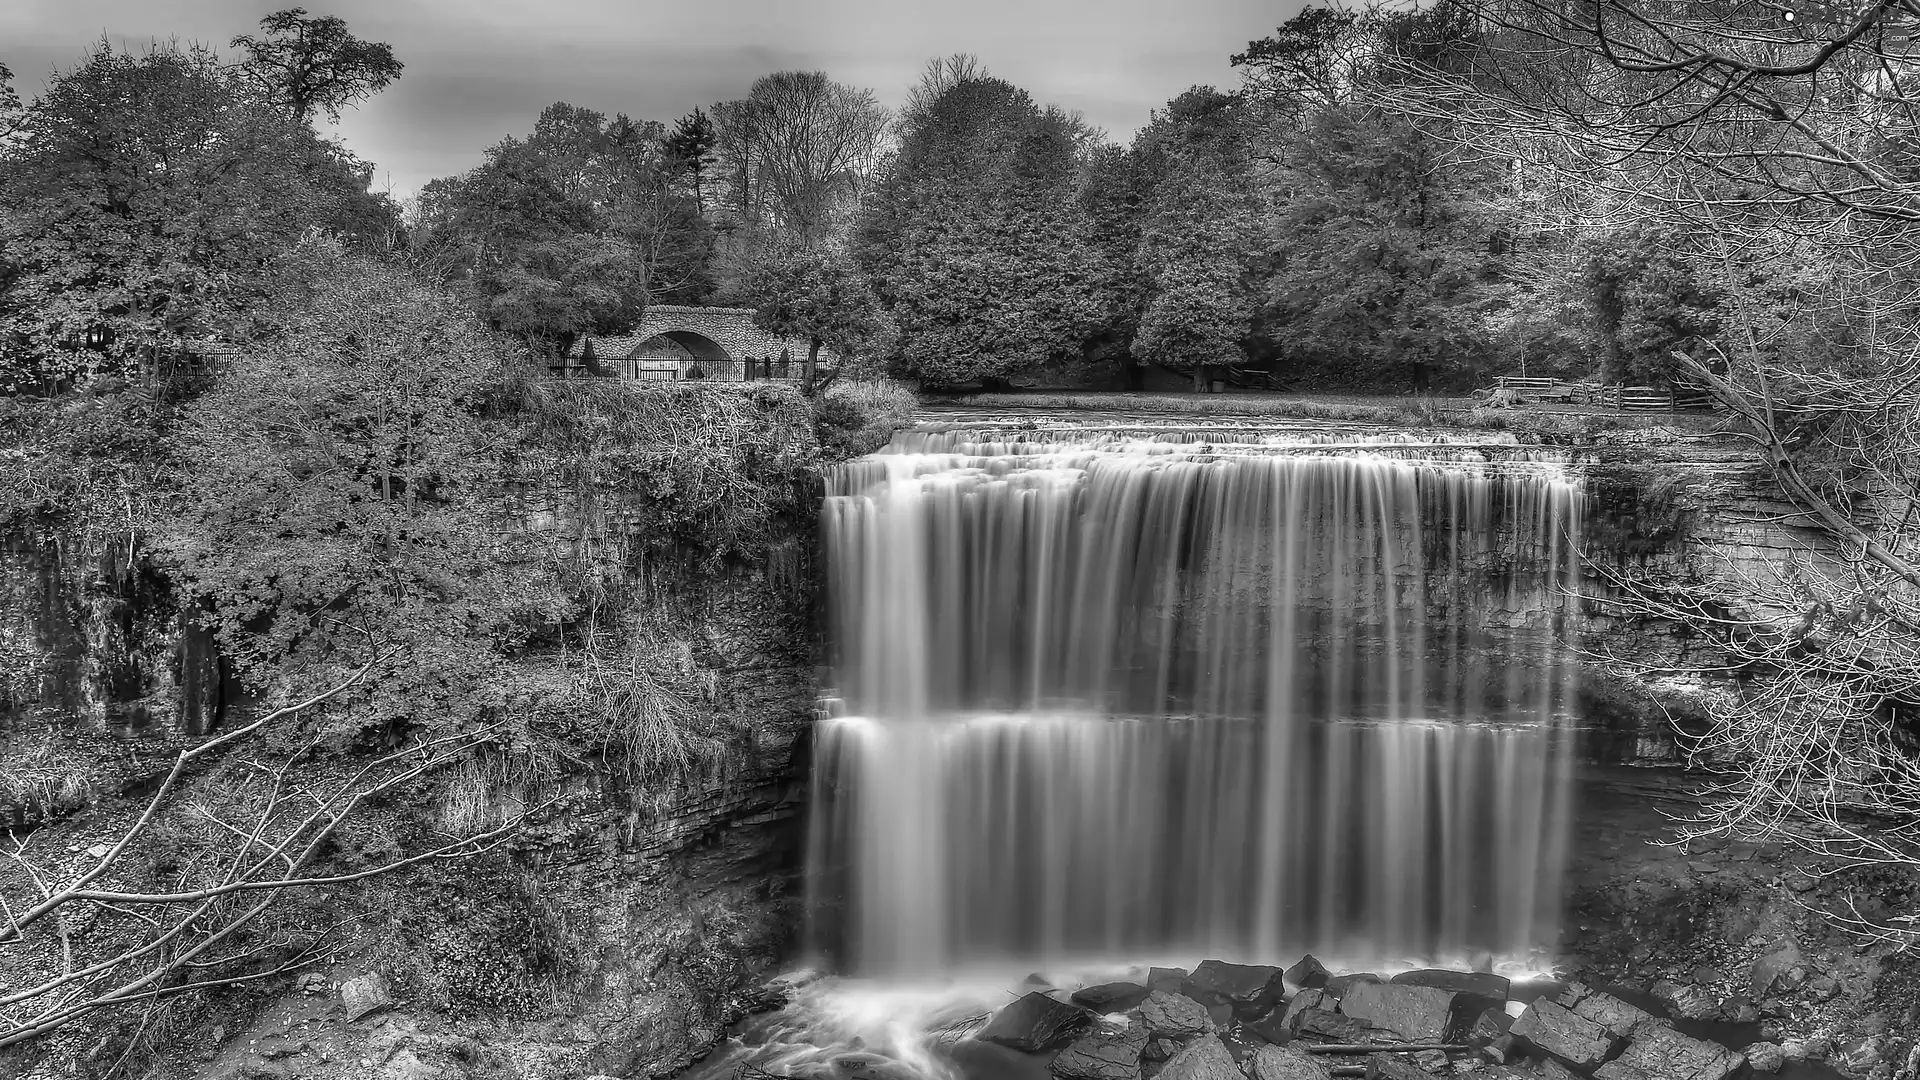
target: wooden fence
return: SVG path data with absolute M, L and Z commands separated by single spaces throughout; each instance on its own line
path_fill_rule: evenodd
M 1494 388 L 1495 397 L 1507 397 L 1516 404 L 1550 402 L 1591 406 L 1629 412 L 1668 411 L 1715 408 L 1711 396 L 1699 388 L 1681 387 L 1667 389 L 1655 387 L 1577 383 L 1548 378 L 1499 377 Z

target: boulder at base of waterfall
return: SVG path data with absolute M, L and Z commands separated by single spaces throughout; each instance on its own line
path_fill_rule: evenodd
M 1387 1042 L 1397 1041 L 1399 1037 L 1391 1032 L 1384 1031 L 1356 1018 L 1319 1008 L 1309 1008 L 1301 1012 L 1295 1022 L 1299 1036 L 1347 1044 Z
M 1285 996 L 1281 969 L 1272 966 L 1231 964 L 1216 960 L 1205 960 L 1195 969 L 1187 981 L 1186 995 L 1208 1004 L 1225 1004 L 1231 1006 L 1234 1015 L 1243 1019 L 1257 1018 L 1268 1012 Z
M 1073 1003 L 1102 1014 L 1125 1013 L 1143 1002 L 1150 992 L 1147 987 L 1131 982 L 1111 982 L 1082 988 L 1074 992 L 1070 999 Z
M 1181 995 L 1155 989 L 1140 1003 L 1139 1010 L 1143 1024 L 1151 1036 L 1184 1039 L 1213 1032 L 1214 1026 L 1205 1007 L 1198 1002 Z
M 1297 1034 L 1299 1017 L 1309 1009 L 1325 1008 L 1331 1012 L 1333 1003 L 1329 1001 L 1323 991 L 1310 989 L 1300 991 L 1288 1003 L 1280 1015 L 1282 1028 Z
M 1375 1053 L 1367 1058 L 1365 1076 L 1367 1080 L 1431 1080 L 1431 1076 L 1399 1054 Z
M 1182 994 L 1188 975 L 1187 969 L 1152 967 L 1149 971 L 1147 985 L 1150 990 Z
M 1421 969 L 1396 974 L 1389 982 L 1397 984 L 1430 987 L 1462 994 L 1469 994 L 1505 1002 L 1509 997 L 1511 983 L 1508 978 L 1492 973 L 1454 971 L 1446 969 Z
M 1002 1009 L 979 1035 L 978 1039 L 1025 1052 L 1039 1052 L 1051 1049 L 1068 1041 L 1091 1024 L 1094 1018 L 1089 1011 L 1038 992 L 1030 992 Z
M 1336 1000 L 1342 999 L 1353 986 L 1365 983 L 1378 983 L 1384 981 L 1379 975 L 1372 973 L 1353 973 L 1331 977 L 1322 989 L 1327 996 Z
M 1291 1028 L 1283 1011 L 1276 1009 L 1258 1020 L 1248 1021 L 1241 1025 L 1242 1031 L 1258 1040 L 1275 1045 L 1283 1045 L 1292 1041 L 1296 1034 Z
M 1477 1047 L 1485 1045 L 1509 1034 L 1515 1019 L 1502 1008 L 1489 1008 L 1480 1013 L 1466 1029 L 1463 1039 L 1466 1043 Z
M 1409 1041 L 1444 1041 L 1452 1022 L 1455 994 L 1449 991 L 1426 986 L 1385 983 L 1362 983 L 1352 986 L 1342 998 L 1340 1012 L 1373 1026 L 1396 1034 Z
M 1577 1070 L 1590 1072 L 1609 1056 L 1618 1040 L 1604 1025 L 1575 1014 L 1551 1000 L 1543 999 L 1534 1002 L 1513 1024 L 1510 1033 Z
M 1602 1080 L 1635 1080 L 1631 1073 L 1637 1072 L 1653 1080 L 1724 1080 L 1747 1064 L 1742 1054 L 1712 1043 L 1689 1037 L 1665 1026 L 1650 1026 L 1640 1029 L 1618 1058 L 1602 1067 L 1594 1074 Z
M 1245 1065 L 1245 1071 L 1249 1080 L 1331 1080 L 1330 1068 L 1320 1056 L 1311 1054 L 1292 1046 L 1263 1046 L 1256 1050 Z
M 1286 982 L 1295 986 L 1308 989 L 1319 989 L 1324 987 L 1332 975 L 1317 958 L 1309 953 L 1282 973 Z
M 1169 1058 L 1158 1075 L 1158 1080 L 1243 1080 L 1243 1076 L 1223 1042 L 1216 1036 L 1210 1035 L 1197 1040 Z
M 1121 1025 L 1101 1025 L 1074 1042 L 1051 1062 L 1051 1073 L 1062 1080 L 1138 1080 L 1141 1074 L 1141 1059 L 1149 1038 L 1144 1026 L 1136 1021 Z
M 1512 984 L 1506 977 L 1488 972 L 1468 972 L 1445 969 L 1420 969 L 1395 975 L 1389 981 L 1394 984 L 1430 987 L 1451 992 L 1455 995 L 1453 1006 L 1453 1027 L 1457 1030 L 1466 1028 L 1486 1009 L 1503 1007 L 1509 999 Z
M 1616 1037 L 1630 1038 L 1643 1026 L 1667 1026 L 1666 1021 L 1613 995 L 1593 989 L 1575 981 L 1553 999 L 1556 1003 L 1571 1010 L 1574 1014 L 1603 1025 Z

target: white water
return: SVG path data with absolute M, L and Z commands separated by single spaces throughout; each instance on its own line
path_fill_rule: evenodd
M 1576 587 L 1577 490 L 1552 463 L 1479 447 L 1353 437 L 1194 446 L 1225 431 L 1168 442 L 1103 433 L 1085 443 L 999 441 L 964 431 L 915 434 L 835 475 L 823 513 L 841 713 L 819 731 L 808 880 L 811 940 L 839 971 L 896 980 L 939 980 L 973 968 L 1178 960 L 1289 961 L 1308 949 L 1369 962 L 1522 960 L 1552 946 L 1557 924 L 1571 748 L 1558 720 L 1572 685 L 1562 635 Z

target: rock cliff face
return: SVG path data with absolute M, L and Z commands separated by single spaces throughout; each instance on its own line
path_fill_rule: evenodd
M 398 1005 L 272 1057 L 265 1052 L 302 1044 L 289 1036 L 288 997 L 261 1012 L 252 1049 L 236 1034 L 250 1030 L 242 1015 L 190 1036 L 178 1064 L 210 1076 L 459 1075 L 477 1055 L 499 1061 L 500 1075 L 668 1076 L 708 1050 L 746 1006 L 748 989 L 791 951 L 798 899 L 791 893 L 803 848 L 800 818 L 814 692 L 814 596 L 810 579 L 811 522 L 791 522 L 786 544 L 763 563 L 690 595 L 675 635 L 688 643 L 711 688 L 698 705 L 741 734 L 738 749 L 717 773 L 687 785 L 609 774 L 570 789 L 566 810 L 527 837 L 517 857 L 520 868 L 539 877 L 546 903 L 565 912 L 562 951 L 548 1001 L 507 1021 L 446 1006 L 459 964 L 408 981 L 409 966 L 431 973 L 436 966 L 388 941 L 365 946 L 327 974 L 338 981 L 370 969 L 394 972 Z M 0 785 L 0 824 L 53 827 L 141 781 L 178 747 L 217 727 L 227 712 L 247 706 L 206 636 L 189 628 L 163 575 L 116 540 L 16 537 L 0 550 L 0 628 L 51 653 L 52 662 L 0 684 L 0 765 L 19 766 L 43 731 L 65 731 L 64 753 L 91 755 L 67 772 L 85 775 L 85 785 Z M 1739 446 L 1619 433 L 1569 450 L 1590 494 L 1583 539 L 1592 566 L 1582 640 L 1634 658 L 1680 664 L 1704 656 L 1707 645 L 1672 625 L 1616 609 L 1617 577 L 1682 584 L 1768 572 L 1793 554 L 1821 548 L 1817 534 L 1793 525 L 1762 466 Z M 1672 760 L 1675 746 L 1664 706 L 1712 688 L 1589 678 L 1584 705 L 1590 755 L 1613 760 Z M 582 522 L 560 509 L 564 501 L 530 502 L 526 520 L 535 528 L 577 534 Z M 458 908 L 431 909 L 430 917 L 447 922 L 434 940 L 459 938 Z M 617 512 L 583 524 L 616 533 L 622 526 Z M 459 877 L 426 882 L 452 896 L 461 890 Z M 313 1009 L 303 1023 L 336 1022 Z
M 339 952 L 292 987 L 275 982 L 180 1009 L 156 1075 L 283 1076 L 457 1075 L 491 1061 L 500 1076 L 670 1076 L 706 1052 L 745 1008 L 743 997 L 793 949 L 807 738 L 814 707 L 815 605 L 811 519 L 773 521 L 764 557 L 721 574 L 687 571 L 660 557 L 612 561 L 658 601 L 656 630 L 683 655 L 701 728 L 721 734 L 725 750 L 703 768 L 672 776 L 598 760 L 565 767 L 556 802 L 503 853 L 373 882 L 339 901 L 362 917 Z M 0 828 L 31 829 L 40 850 L 85 850 L 175 755 L 250 705 L 207 637 L 184 620 L 166 576 L 121 540 L 21 535 L 0 548 L 0 636 L 7 656 L 50 658 L 0 676 Z M 617 491 L 584 501 L 569 491 L 507 493 L 528 529 L 550 538 L 556 553 L 624 545 L 634 527 Z M 95 1033 L 0 1053 L 0 1075 L 66 1075 L 66 1066 L 97 1068 L 119 1056 L 126 1042 Z M 338 987 L 370 973 L 392 987 L 393 1003 L 349 1023 L 338 1009 Z M 431 815 L 438 809 L 424 797 L 396 812 Z
M 1636 607 L 1629 599 L 1634 588 L 1664 595 L 1692 589 L 1731 610 L 1797 560 L 1830 561 L 1836 556 L 1831 541 L 1782 497 L 1765 464 L 1748 446 L 1728 438 L 1705 438 L 1657 429 L 1607 433 L 1573 450 L 1573 463 L 1588 494 L 1583 544 L 1588 568 L 1583 587 L 1587 598 L 1578 637 L 1591 659 L 1584 681 L 1581 708 L 1589 758 L 1631 762 L 1672 762 L 1682 756 L 1675 734 L 1700 718 L 1703 698 L 1728 691 L 1724 685 L 1685 674 L 1683 669 L 1714 666 L 1716 645 L 1689 628 Z

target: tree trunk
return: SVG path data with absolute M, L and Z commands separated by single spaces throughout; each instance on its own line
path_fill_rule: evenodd
M 813 335 L 809 340 L 809 348 L 807 357 L 804 363 L 802 385 L 803 394 L 810 397 L 815 393 L 815 381 L 817 373 L 818 356 L 822 343 L 821 338 Z

